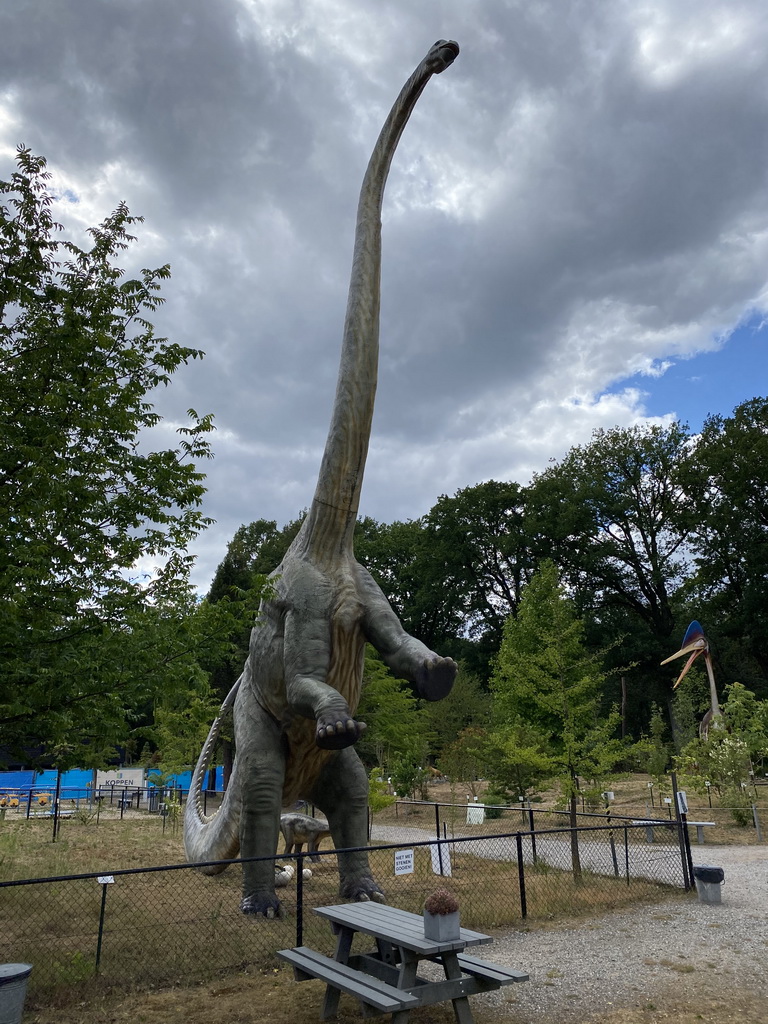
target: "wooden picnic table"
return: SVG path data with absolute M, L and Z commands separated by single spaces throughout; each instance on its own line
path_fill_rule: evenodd
M 360 999 L 363 1015 L 391 1012 L 393 1024 L 406 1024 L 411 1009 L 451 1000 L 458 1024 L 474 1024 L 468 997 L 477 993 L 497 989 L 503 985 L 529 980 L 527 973 L 472 957 L 463 952 L 467 947 L 490 943 L 491 937 L 462 927 L 457 940 L 441 941 L 424 938 L 423 917 L 393 907 L 371 902 L 315 908 L 315 913 L 328 919 L 338 939 L 333 959 L 305 946 L 279 951 L 278 955 L 292 965 L 297 981 L 317 978 L 326 982 L 326 992 L 321 1014 L 323 1021 L 337 1013 L 340 993 L 345 992 Z M 366 954 L 351 954 L 352 940 L 358 932 L 375 939 L 375 950 Z M 424 960 L 442 965 L 444 978 L 437 980 L 420 977 L 417 970 Z

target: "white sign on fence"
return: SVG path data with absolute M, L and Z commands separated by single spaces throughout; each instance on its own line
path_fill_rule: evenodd
M 448 876 L 452 876 L 449 845 L 444 844 L 431 844 L 430 849 L 433 874 Z
M 414 873 L 414 851 L 412 850 L 405 850 L 395 851 L 394 860 L 394 871 L 395 875 L 402 875 L 410 873 Z
M 145 784 L 144 779 L 145 773 L 143 768 L 136 769 L 123 769 L 97 772 L 96 781 L 97 788 L 110 786 L 111 785 L 118 788 L 143 788 Z
M 114 877 L 110 875 L 104 876 L 97 876 L 97 880 L 99 884 L 105 885 L 110 884 L 114 884 Z
M 485 806 L 482 804 L 478 804 L 468 804 L 466 822 L 468 824 L 483 824 L 485 817 Z

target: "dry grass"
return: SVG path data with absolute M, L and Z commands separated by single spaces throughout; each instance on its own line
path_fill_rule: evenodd
M 669 806 L 660 801 L 665 796 L 671 796 L 670 789 L 660 794 L 655 784 L 651 804 L 650 775 L 634 774 L 616 778 L 605 786 L 615 793 L 610 808 L 613 814 L 640 819 L 648 817 L 669 818 Z M 705 830 L 706 843 L 749 845 L 759 842 L 752 821 L 746 826 L 737 825 L 729 808 L 721 805 L 716 793 L 712 794 L 712 808 L 707 798 L 687 790 L 690 821 L 714 821 L 716 825 Z M 447 807 L 440 807 L 441 822 L 446 822 L 450 835 L 452 824 L 457 836 L 470 833 L 465 824 L 467 796 L 473 796 L 468 784 L 440 782 L 429 785 L 428 794 L 431 801 L 457 805 L 454 813 Z M 433 808 L 400 805 L 378 813 L 375 820 L 380 824 L 400 824 L 432 829 L 435 818 Z M 536 812 L 564 809 L 562 798 L 558 788 L 555 784 L 543 787 L 533 806 L 537 828 L 565 828 L 568 824 L 565 816 L 549 817 Z M 524 817 L 518 807 L 503 812 L 502 819 L 488 820 L 481 826 L 471 826 L 472 835 L 517 829 L 528 830 L 527 813 Z M 756 799 L 751 789 L 749 795 L 756 802 L 764 840 L 768 838 L 768 785 L 758 785 Z M 583 809 L 590 813 L 605 814 L 605 807 L 584 805 Z M 473 787 L 481 800 L 488 783 L 479 782 Z M 696 830 L 691 827 L 691 842 L 697 842 Z

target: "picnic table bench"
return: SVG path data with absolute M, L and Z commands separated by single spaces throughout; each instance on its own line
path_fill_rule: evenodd
M 661 819 L 649 819 L 632 820 L 632 825 L 645 825 L 646 839 L 651 844 L 654 840 L 653 828 L 661 826 L 668 828 L 674 824 L 675 819 L 670 819 L 668 823 Z M 704 832 L 704 827 L 714 827 L 717 822 L 709 821 L 696 821 L 686 820 L 687 826 L 695 826 L 697 830 L 697 842 L 703 845 L 705 841 Z
M 346 993 L 360 1000 L 363 1016 L 391 1012 L 393 1024 L 406 1024 L 411 1009 L 451 1000 L 458 1024 L 474 1024 L 467 996 L 529 979 L 525 972 L 476 958 L 463 953 L 466 947 L 491 942 L 491 936 L 461 928 L 458 940 L 440 941 L 425 938 L 421 916 L 372 902 L 316 908 L 315 912 L 329 920 L 338 939 L 334 959 L 305 946 L 278 951 L 278 956 L 293 966 L 296 980 L 318 979 L 326 983 L 326 994 L 321 1013 L 322 1020 L 337 1014 L 340 993 Z M 377 948 L 369 954 L 350 955 L 352 940 L 357 932 L 373 936 Z M 444 979 L 434 980 L 417 976 L 421 961 L 429 961 L 443 966 Z

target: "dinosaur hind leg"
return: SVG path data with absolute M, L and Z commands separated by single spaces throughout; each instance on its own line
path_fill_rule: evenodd
M 329 760 L 323 768 L 309 799 L 326 815 L 337 852 L 340 878 L 340 894 L 342 898 L 364 901 L 386 902 L 385 897 L 372 875 L 366 849 L 368 839 L 367 830 L 368 780 L 363 766 L 355 750 L 348 747 Z M 356 848 L 353 852 L 341 852 Z

